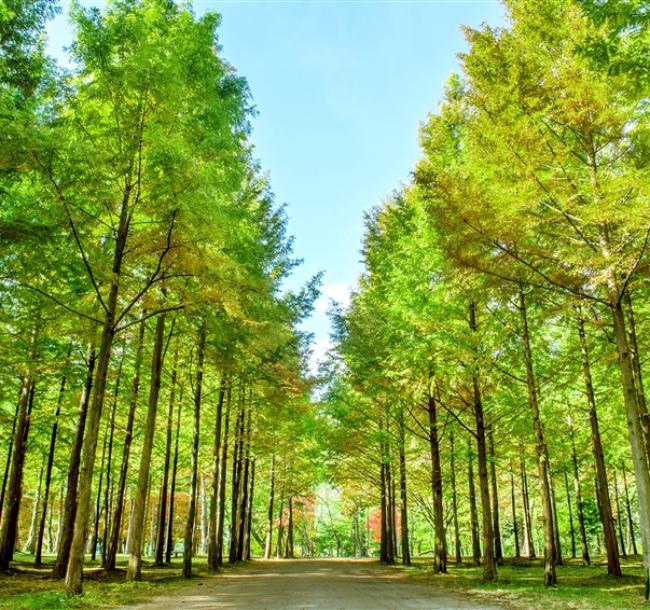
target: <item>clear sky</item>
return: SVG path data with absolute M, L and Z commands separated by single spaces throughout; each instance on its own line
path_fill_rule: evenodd
M 268 170 L 277 202 L 287 204 L 290 233 L 295 236 L 295 255 L 305 260 L 289 284 L 296 287 L 318 271 L 324 271 L 323 297 L 305 328 L 315 334 L 317 356 L 327 348 L 329 328 L 326 312 L 330 298 L 345 302 L 361 268 L 359 261 L 364 214 L 407 179 L 419 155 L 418 124 L 437 108 L 445 80 L 458 66 L 457 54 L 466 48 L 460 26 L 499 25 L 503 20 L 503 8 L 496 0 L 404 1 L 296 1 L 194 0 L 196 13 L 214 9 L 223 15 L 220 38 L 224 56 L 248 81 L 258 113 L 254 121 L 252 139 L 263 167 Z M 63 14 L 49 25 L 50 51 L 60 58 L 62 46 L 69 44 L 72 32 L 66 17 L 68 0 L 62 0 Z M 82 0 L 83 5 L 103 5 L 102 0 Z

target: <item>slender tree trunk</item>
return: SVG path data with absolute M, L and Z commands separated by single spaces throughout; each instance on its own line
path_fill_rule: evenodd
M 521 555 L 519 539 L 519 531 L 515 498 L 515 489 L 513 465 L 511 459 L 510 466 L 511 497 L 511 505 L 513 524 L 514 548 L 514 553 L 515 559 L 519 559 Z
M 584 506 L 582 498 L 579 473 L 578 462 L 573 434 L 571 430 L 571 441 L 574 489 L 576 500 L 578 519 L 581 538 L 581 547 L 583 564 L 588 566 L 590 563 L 590 557 L 586 532 L 584 512 Z
M 489 464 L 490 470 L 492 508 L 494 543 L 495 557 L 497 564 L 503 564 L 503 553 L 500 527 L 498 485 L 496 471 L 496 457 L 493 432 L 492 427 L 490 427 L 488 433 L 490 456 Z
M 26 552 L 33 555 L 35 553 L 37 533 L 37 525 L 42 489 L 44 467 L 43 463 L 39 471 L 38 484 L 32 507 L 32 512 L 27 540 L 25 544 L 25 548 Z
M 576 543 L 574 525 L 572 505 L 569 483 L 568 478 L 568 474 L 566 468 L 564 470 L 564 476 L 567 505 L 569 516 L 570 535 L 571 547 L 571 556 L 574 560 L 576 557 Z
M 388 546 L 388 527 L 389 529 L 388 518 L 386 484 L 386 466 L 382 456 L 382 461 L 380 465 L 380 519 L 381 523 L 380 536 L 380 561 L 384 563 L 389 563 Z M 383 452 L 383 442 L 382 444 L 382 454 Z
M 287 540 L 285 558 L 294 558 L 293 541 L 293 496 L 289 494 L 288 503 L 288 513 L 287 536 Z
M 410 565 L 411 561 L 409 543 L 408 518 L 407 495 L 406 461 L 405 454 L 405 443 L 404 416 L 403 409 L 400 407 L 399 418 L 399 432 L 400 436 L 399 441 L 400 495 L 400 513 L 401 535 L 402 561 L 403 565 Z M 357 528 L 357 538 L 358 536 L 358 526 Z
M 247 543 L 245 549 L 245 560 L 251 560 L 251 543 L 252 527 L 253 505 L 255 478 L 255 469 L 256 461 L 253 457 L 251 460 L 251 478 L 249 496 L 249 504 L 247 512 Z M 293 536 L 292 534 L 291 549 L 291 555 L 293 558 Z
M 53 578 L 65 578 L 74 531 L 75 517 L 78 505 L 77 494 L 77 489 L 88 409 L 90 402 L 96 358 L 95 346 L 92 342 L 88 347 L 86 375 L 80 401 L 80 413 L 74 442 L 71 453 L 66 487 L 67 491 L 65 500 L 63 521 L 59 541 L 56 560 L 53 569 Z
M 11 468 L 8 481 L 8 499 L 3 516 L 0 531 L 0 572 L 8 569 L 10 560 L 12 561 L 19 532 L 18 527 L 18 521 L 23 488 L 22 483 L 24 472 L 24 464 L 36 386 L 31 375 L 27 382 L 26 414 L 21 404 L 21 413 L 16 428 Z
M 100 423 L 106 388 L 106 382 L 114 338 L 122 264 L 129 231 L 130 216 L 129 211 L 129 203 L 132 187 L 130 184 L 125 190 L 117 230 L 110 285 L 108 297 L 105 302 L 105 313 L 97 361 L 94 397 L 88 409 L 87 427 L 83 445 L 83 464 L 80 472 L 77 510 L 75 516 L 74 531 L 66 573 L 65 590 L 68 595 L 77 595 L 82 593 L 84 550 L 91 498 L 93 476 Z
M 452 489 L 452 511 L 454 531 L 455 560 L 457 565 L 462 564 L 462 552 L 460 538 L 460 531 L 458 517 L 457 489 L 456 484 L 455 462 L 454 439 L 454 433 L 452 428 L 449 433 L 450 437 L 450 478 Z
M 122 518 L 125 500 L 125 494 L 134 423 L 140 384 L 140 377 L 143 355 L 145 325 L 144 315 L 139 325 L 134 372 L 132 380 L 130 405 L 127 419 L 118 487 L 108 548 L 104 551 L 106 556 L 103 561 L 106 571 L 115 571 L 116 563 L 116 557 L 121 539 L 122 527 Z
M 634 381 L 634 377 L 626 331 L 624 315 L 619 296 L 620 292 L 612 270 L 609 279 L 608 293 L 616 339 L 617 350 L 627 418 L 628 430 L 635 475 L 639 509 L 639 526 L 642 540 L 645 588 L 644 596 L 646 600 L 650 599 L 650 474 L 644 436 L 641 426 L 637 391 Z
M 388 471 L 390 475 L 390 518 L 392 538 L 391 543 L 393 561 L 397 558 L 399 548 L 397 538 L 397 533 L 398 529 L 396 523 L 396 504 L 395 481 L 395 477 L 393 473 L 393 468 L 392 463 L 390 461 Z
M 215 422 L 214 442 L 210 502 L 209 529 L 208 554 L 208 568 L 213 571 L 217 570 L 219 566 L 217 560 L 217 523 L 219 492 L 219 464 L 221 445 L 222 414 L 226 388 L 226 379 L 223 375 L 221 381 L 216 411 Z
M 8 448 L 3 477 L 2 486 L 0 493 L 0 517 L 4 512 L 4 503 L 6 491 L 10 470 L 13 453 L 13 447 L 16 434 L 16 428 L 18 421 L 21 403 L 20 399 L 23 388 L 23 383 L 21 380 L 21 384 L 12 423 L 12 429 Z
M 201 552 L 206 553 L 209 541 L 208 505 L 205 484 L 205 476 L 202 471 L 199 478 L 200 482 L 200 496 L 201 502 L 200 506 L 201 508 L 200 512 L 201 518 L 200 522 L 201 530 L 201 535 L 199 547 Z
M 272 452 L 270 470 L 270 484 L 268 508 L 268 529 L 265 543 L 264 558 L 269 559 L 271 555 L 273 536 L 274 505 L 275 487 L 275 453 Z
M 93 531 L 91 539 L 91 547 L 90 552 L 92 561 L 96 561 L 96 551 L 98 539 L 99 524 L 101 516 L 101 503 L 103 487 L 102 486 L 104 473 L 109 431 L 110 421 L 108 421 L 106 426 L 103 443 L 101 460 L 100 463 L 100 470 L 95 507 L 95 514 L 93 527 Z
M 524 514 L 524 544 L 525 552 L 529 559 L 535 559 L 536 555 L 532 532 L 532 523 L 530 505 L 526 467 L 523 443 L 521 441 L 520 447 L 521 486 L 522 490 Z
M 152 360 L 150 389 L 143 443 L 140 455 L 138 479 L 135 500 L 133 519 L 133 530 L 128 551 L 129 555 L 126 576 L 126 581 L 136 581 L 141 579 L 141 561 L 144 533 L 145 504 L 147 499 L 150 480 L 150 469 L 156 419 L 162 372 L 165 320 L 166 314 L 158 315 L 156 323 Z
M 555 489 L 553 478 L 553 473 L 549 458 L 547 453 L 547 462 L 549 465 L 548 471 L 549 479 L 549 488 L 551 492 L 552 508 L 555 542 L 554 544 L 555 558 L 556 565 L 563 565 L 561 549 L 561 544 L 559 534 L 559 530 Z
M 170 498 L 169 519 L 167 529 L 167 542 L 165 554 L 165 560 L 168 565 L 171 561 L 171 556 L 174 549 L 174 507 L 175 501 L 177 473 L 179 450 L 179 438 L 183 389 L 180 385 L 179 391 L 178 408 L 176 429 L 175 438 L 175 446 L 172 470 L 172 475 L 170 493 Z
M 629 537 L 634 556 L 638 555 L 634 528 L 634 524 L 632 516 L 631 506 L 627 482 L 626 472 L 624 466 L 621 468 L 623 476 L 624 490 Z
M 276 544 L 276 558 L 281 558 L 282 554 L 282 549 L 284 530 L 283 520 L 284 498 L 284 488 L 282 488 L 281 491 L 279 506 L 278 511 L 278 534 Z
M 609 491 L 609 486 L 602 445 L 596 408 L 595 395 L 592 381 L 590 359 L 587 340 L 585 331 L 584 320 L 580 306 L 577 306 L 577 320 L 580 343 L 582 368 L 590 420 L 592 453 L 594 458 L 597 482 L 596 488 L 598 508 L 603 529 L 604 542 L 607 556 L 608 574 L 621 577 L 622 573 L 618 552 Z
M 115 420 L 123 366 L 124 356 L 124 346 L 115 382 L 110 421 L 110 429 L 108 443 L 105 492 L 104 497 L 104 527 L 102 543 L 102 567 L 106 568 L 107 547 L 109 543 L 109 539 L 111 522 L 111 499 L 113 485 L 112 474 L 112 468 L 113 462 L 112 458 L 115 428 Z
M 165 534 L 167 511 L 167 495 L 169 479 L 169 469 L 171 457 L 172 432 L 173 422 L 173 412 L 175 404 L 175 400 L 178 354 L 178 348 L 176 348 L 174 355 L 174 361 L 171 379 L 170 397 L 167 416 L 166 439 L 165 452 L 159 503 L 158 518 L 156 533 L 155 556 L 155 566 L 160 567 L 164 566 L 165 538 Z
M 229 426 L 232 398 L 231 386 L 229 385 L 227 391 L 227 405 L 225 418 L 219 480 L 219 507 L 217 529 L 217 538 L 216 561 L 220 568 L 223 564 L 224 531 L 225 525 L 226 489 Z
M 240 514 L 239 516 L 241 489 L 241 481 L 243 474 L 243 424 L 245 416 L 245 390 L 240 389 L 240 404 L 235 427 L 235 436 L 233 450 L 232 484 L 231 499 L 231 530 L 229 556 L 229 562 L 234 564 L 237 560 L 238 538 Z
M 62 375 L 54 417 L 54 421 L 50 437 L 50 442 L 45 477 L 45 485 L 41 518 L 39 528 L 35 556 L 35 565 L 38 566 L 42 564 L 42 550 L 46 519 L 51 483 L 51 479 L 58 429 L 58 425 L 60 413 L 66 386 L 66 376 Z M 66 361 L 66 368 L 69 361 L 70 353 L 69 349 Z
M 645 396 L 642 372 L 637 340 L 635 319 L 633 309 L 630 293 L 628 289 L 624 294 L 623 299 L 623 304 L 627 326 L 630 358 L 632 366 L 641 426 L 643 434 L 647 457 L 648 462 L 650 463 L 650 417 Z
M 243 462 L 243 481 L 241 485 L 241 502 L 238 511 L 239 521 L 238 525 L 237 554 L 237 560 L 240 561 L 245 558 L 246 536 L 247 526 L 247 515 L 249 488 L 250 472 L 250 453 L 251 431 L 252 403 L 252 398 L 251 396 L 247 411 L 245 427 L 245 436 L 242 435 L 245 451 L 245 456 Z
M 552 502 L 552 492 L 549 485 L 550 481 L 548 458 L 548 451 L 544 435 L 544 430 L 539 411 L 537 385 L 534 372 L 530 342 L 526 304 L 523 289 L 519 289 L 519 308 L 522 325 L 522 338 L 526 368 L 529 403 L 536 443 L 535 444 L 539 473 L 540 491 L 542 507 L 544 536 L 544 558 L 545 562 L 544 581 L 546 586 L 557 585 L 556 564 L 555 533 Z
M 481 554 L 479 528 L 478 523 L 478 516 L 473 467 L 473 454 L 471 446 L 471 439 L 468 439 L 468 450 L 467 454 L 468 466 L 468 478 L 469 494 L 470 516 L 471 536 L 472 546 L 472 555 L 473 561 L 476 565 L 480 565 Z
M 624 539 L 623 530 L 623 520 L 619 492 L 617 479 L 616 475 L 613 476 L 614 482 L 615 498 L 617 513 L 616 522 L 618 527 L 618 531 L 620 544 L 620 548 L 622 556 L 625 557 L 627 556 Z
M 197 356 L 197 363 L 196 386 L 194 401 L 194 423 L 191 462 L 191 475 L 190 498 L 188 513 L 184 537 L 183 564 L 183 575 L 186 579 L 192 576 L 192 560 L 197 494 L 200 427 L 200 414 L 203 372 L 207 326 L 204 317 L 199 333 L 199 340 Z
M 442 474 L 440 455 L 436 399 L 429 389 L 427 396 L 429 427 L 429 442 L 431 458 L 433 511 L 435 539 L 434 556 L 434 573 L 447 573 L 447 554 L 444 521 Z M 457 520 L 457 514 L 455 518 L 456 535 L 458 535 Z M 456 552 L 458 561 L 459 549 L 457 545 Z M 456 504 L 454 499 L 454 510 L 456 510 Z M 455 485 L 455 473 L 454 476 L 454 487 Z M 458 538 L 455 543 L 458 545 Z
M 495 546 L 489 486 L 489 480 L 487 458 L 487 447 L 484 414 L 479 382 L 477 365 L 472 374 L 473 406 L 476 425 L 476 437 L 478 458 L 479 484 L 481 497 L 482 517 L 483 559 L 483 577 L 485 581 L 490 582 L 496 578 L 497 572 L 495 557 Z M 477 333 L 475 305 L 471 303 L 469 309 L 469 324 L 473 334 Z

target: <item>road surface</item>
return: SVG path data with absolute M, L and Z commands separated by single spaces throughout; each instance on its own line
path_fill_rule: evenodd
M 433 610 L 446 609 L 497 610 L 498 606 L 484 604 L 470 598 L 411 581 L 397 571 L 388 569 L 373 561 L 363 560 L 318 560 L 255 561 L 213 577 L 202 578 L 199 582 L 137 606 L 132 606 L 127 610 L 206 610 L 210 609 L 247 610 Z

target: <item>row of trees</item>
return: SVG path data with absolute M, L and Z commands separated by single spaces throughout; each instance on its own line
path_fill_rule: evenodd
M 336 472 L 343 480 L 352 481 L 355 473 L 364 472 L 368 499 L 381 507 L 381 557 L 390 562 L 399 554 L 409 562 L 408 502 L 429 521 L 435 534 L 434 563 L 436 572 L 445 572 L 450 542 L 459 563 L 464 553 L 482 561 L 486 581 L 494 579 L 506 546 L 512 555 L 544 553 L 544 583 L 557 584 L 556 566 L 579 545 L 586 564 L 595 546 L 606 554 L 608 573 L 621 576 L 620 554 L 641 545 L 646 581 L 650 583 L 650 424 L 643 382 L 647 328 L 647 252 L 650 233 L 647 10 L 641 2 L 581 2 L 577 0 L 506 0 L 508 27 L 465 29 L 469 50 L 462 57 L 462 73 L 450 78 L 441 108 L 421 126 L 422 156 L 411 181 L 367 217 L 363 252 L 366 267 L 347 311 L 335 311 L 337 347 L 333 356 L 328 415 L 335 428 L 331 450 L 348 455 Z
M 81 592 L 86 551 L 100 554 L 105 570 L 115 570 L 117 554 L 128 553 L 127 579 L 140 579 L 144 544 L 159 565 L 168 562 L 182 539 L 183 573 L 189 577 L 201 522 L 209 568 L 247 558 L 260 526 L 253 523 L 254 493 L 271 463 L 269 515 L 276 486 L 282 496 L 276 508 L 281 523 L 287 503 L 307 485 L 298 464 L 290 463 L 290 442 L 309 438 L 309 383 L 305 375 L 308 339 L 296 326 L 308 314 L 317 295 L 318 277 L 296 293 L 284 292 L 282 284 L 296 264 L 285 230 L 286 221 L 253 157 L 248 135 L 252 109 L 246 83 L 220 55 L 216 34 L 220 18 L 212 12 L 200 17 L 168 0 L 114 0 L 102 11 L 74 6 L 71 15 L 75 30 L 70 70 L 59 69 L 43 52 L 43 30 L 57 6 L 48 0 L 6 0 L 0 3 L 0 276 L 1 432 L 4 470 L 0 500 L 0 570 L 8 570 L 18 543 L 42 563 L 45 543 L 55 554 L 53 569 L 71 595 Z M 268 544 L 274 543 L 270 517 Z

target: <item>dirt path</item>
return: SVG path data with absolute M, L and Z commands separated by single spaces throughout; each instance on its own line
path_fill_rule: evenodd
M 498 606 L 489 606 L 457 594 L 444 592 L 429 586 L 410 581 L 395 571 L 387 569 L 376 562 L 365 560 L 318 560 L 256 561 L 218 576 L 207 578 L 164 597 L 157 598 L 128 610 L 204 610 L 213 609 L 246 610 L 426 610 L 451 609 L 496 610 Z

